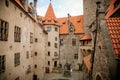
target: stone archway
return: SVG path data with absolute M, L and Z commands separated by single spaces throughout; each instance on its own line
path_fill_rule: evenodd
M 98 74 L 97 76 L 96 74 L 96 79 L 94 80 L 102 80 L 101 76 Z

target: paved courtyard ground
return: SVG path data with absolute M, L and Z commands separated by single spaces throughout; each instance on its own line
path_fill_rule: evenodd
M 46 74 L 43 80 L 83 80 L 83 72 L 81 71 L 74 71 L 71 73 L 71 77 L 65 77 L 64 78 L 63 73 L 52 73 Z

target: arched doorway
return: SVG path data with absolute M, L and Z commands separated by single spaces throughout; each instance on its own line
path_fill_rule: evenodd
M 33 80 L 37 80 L 37 75 L 35 73 L 33 76 Z
M 102 80 L 101 76 L 97 75 L 96 78 L 96 80 Z

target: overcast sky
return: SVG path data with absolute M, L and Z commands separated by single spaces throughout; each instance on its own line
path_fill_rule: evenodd
M 84 14 L 83 13 L 83 0 L 51 0 L 52 5 L 55 13 L 56 17 L 66 17 L 69 12 L 71 16 L 80 15 Z M 36 0 L 38 1 L 37 4 L 37 11 L 38 15 L 45 16 L 45 14 L 50 2 L 50 0 Z M 33 0 L 29 0 L 29 2 L 33 2 Z

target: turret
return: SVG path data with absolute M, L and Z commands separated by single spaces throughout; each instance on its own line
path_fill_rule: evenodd
M 28 11 L 28 0 L 20 0 L 20 1 L 22 4 L 25 10 Z
M 37 4 L 37 0 L 34 0 L 34 6 L 33 4 L 34 14 L 33 15 L 36 20 L 36 12 L 37 14 L 36 10 Z

